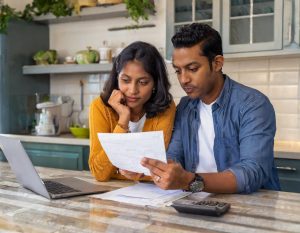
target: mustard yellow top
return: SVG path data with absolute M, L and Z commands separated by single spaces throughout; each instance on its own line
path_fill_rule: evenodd
M 106 133 L 125 133 L 127 132 L 118 125 L 117 126 L 118 118 L 118 114 L 111 108 L 105 105 L 101 98 L 99 97 L 93 101 L 90 106 L 89 120 L 90 134 L 90 146 L 89 165 L 92 175 L 99 181 L 107 181 L 111 178 L 120 179 L 127 179 L 117 172 L 117 168 L 111 164 L 98 139 L 97 133 L 101 132 Z M 169 108 L 163 112 L 152 118 L 146 118 L 145 125 L 144 123 L 143 131 L 157 131 L 162 130 L 164 133 L 164 137 L 165 147 L 167 148 L 169 144 L 171 138 L 173 127 L 176 109 L 175 103 L 173 101 Z

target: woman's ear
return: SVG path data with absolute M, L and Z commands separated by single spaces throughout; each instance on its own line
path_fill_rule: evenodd
M 214 59 L 215 67 L 215 71 L 217 72 L 221 71 L 224 63 L 224 57 L 221 55 L 217 55 L 217 57 L 216 55 Z

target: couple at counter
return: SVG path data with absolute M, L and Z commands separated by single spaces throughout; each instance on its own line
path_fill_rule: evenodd
M 276 127 L 274 110 L 267 97 L 258 91 L 238 83 L 232 80 L 221 71 L 224 61 L 222 47 L 222 41 L 219 33 L 207 25 L 198 23 L 194 23 L 183 27 L 173 36 L 172 41 L 174 48 L 172 62 L 179 81 L 187 96 L 183 97 L 176 108 L 169 90 L 170 86 L 165 65 L 163 60 L 156 48 L 149 44 L 142 42 L 135 42 L 124 49 L 114 62 L 110 78 L 105 85 L 100 97 L 93 101 L 90 107 L 90 136 L 91 142 L 89 162 L 90 170 L 97 180 L 106 181 L 112 178 L 140 180 L 153 180 L 156 185 L 163 189 L 182 189 L 194 192 L 204 191 L 215 193 L 250 193 L 262 188 L 276 190 L 280 189 L 279 181 L 274 163 L 273 149 Z M 145 176 L 128 171 L 120 170 L 112 165 L 97 138 L 97 132 L 119 133 L 151 131 L 162 130 L 167 151 L 168 163 L 146 158 L 142 159 L 141 164 L 150 170 L 151 177 Z

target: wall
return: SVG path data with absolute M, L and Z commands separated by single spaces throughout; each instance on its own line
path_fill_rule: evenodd
M 269 97 L 276 111 L 277 127 L 277 131 L 276 138 L 282 140 L 300 140 L 300 106 L 299 102 L 300 98 L 300 54 L 298 58 L 276 58 L 271 57 L 267 58 L 235 60 L 225 61 L 224 72 L 234 79 L 244 84 L 255 88 L 261 91 Z M 120 46 L 121 42 L 129 43 L 136 40 L 143 40 L 151 43 L 160 48 L 165 48 L 165 43 L 166 17 L 165 13 L 166 5 L 165 1 L 160 1 L 156 1 L 157 11 L 156 16 L 151 16 L 150 21 L 145 23 L 154 23 L 157 27 L 135 30 L 129 30 L 110 32 L 107 29 L 111 27 L 130 25 L 131 21 L 128 19 L 120 18 L 82 22 L 50 25 L 50 44 L 52 49 L 57 49 L 61 57 L 69 55 L 74 55 L 76 51 L 84 49 L 87 45 L 96 48 L 101 46 L 103 40 L 107 40 L 111 46 L 116 47 Z M 56 75 L 51 78 L 51 93 L 58 95 L 71 95 L 75 101 L 74 109 L 78 112 L 80 104 L 80 88 L 79 84 L 80 80 L 84 80 L 84 111 L 80 115 L 80 119 L 87 124 L 88 112 L 88 106 L 91 100 L 99 95 L 101 89 L 107 76 L 91 75 Z M 171 64 L 167 64 L 169 71 L 172 86 L 171 91 L 177 104 L 181 96 L 185 95 L 178 83 Z M 22 10 L 21 6 L 30 1 L 6 0 L 11 4 L 17 4 Z
M 269 97 L 276 111 L 277 128 L 276 139 L 283 140 L 300 140 L 300 91 L 299 87 L 300 83 L 300 55 L 299 58 L 267 58 L 236 60 L 225 61 L 224 72 L 234 79 L 244 84 L 260 90 Z M 155 23 L 158 27 L 150 29 L 142 29 L 134 31 L 107 32 L 107 27 L 120 26 L 120 19 L 112 19 L 103 21 L 85 22 L 72 24 L 58 25 L 51 26 L 51 36 L 50 41 L 52 48 L 58 49 L 62 54 L 67 55 L 76 51 L 84 47 L 88 44 L 94 47 L 99 47 L 104 39 L 110 41 L 112 46 L 117 46 L 123 41 L 127 43 L 136 40 L 144 40 L 154 44 L 158 47 L 165 47 L 165 15 L 164 10 L 166 6 L 164 1 L 159 1 L 157 15 L 151 18 L 151 23 Z M 80 115 L 87 123 L 88 109 L 88 105 L 93 98 L 97 97 L 104 84 L 105 78 L 95 75 L 85 76 L 75 75 L 71 77 L 62 76 L 51 79 L 51 92 L 54 94 L 71 94 L 75 99 L 75 109 L 79 109 L 79 80 L 83 78 L 85 81 L 85 108 L 84 113 Z M 185 95 L 178 82 L 171 64 L 167 64 L 170 76 L 170 80 L 172 85 L 171 91 L 175 99 L 177 104 L 181 97 Z M 131 22 L 122 19 L 122 25 Z
M 104 40 L 108 41 L 109 46 L 116 48 L 120 46 L 122 42 L 127 45 L 134 41 L 139 40 L 145 41 L 153 44 L 158 48 L 164 50 L 166 37 L 165 33 L 166 29 L 165 10 L 165 1 L 155 1 L 157 12 L 155 16 L 150 16 L 150 21 L 142 22 L 145 24 L 155 24 L 155 28 L 145 28 L 133 30 L 108 31 L 108 28 L 132 25 L 133 23 L 130 19 L 122 18 L 115 18 L 102 20 L 98 20 L 50 25 L 50 47 L 57 50 L 61 59 L 69 55 L 73 56 L 77 51 L 86 49 L 87 45 L 95 49 L 101 47 Z M 52 94 L 57 95 L 71 95 L 75 101 L 74 110 L 79 112 L 80 106 L 80 80 L 84 81 L 84 110 L 80 115 L 81 122 L 88 124 L 88 108 L 90 101 L 98 96 L 102 88 L 107 75 L 100 76 L 98 75 L 54 75 L 51 79 L 51 85 L 50 89 Z M 76 114 L 74 114 L 75 122 L 77 118 Z
M 6 4 L 7 4 L 13 8 L 15 8 L 17 10 L 23 10 L 25 7 L 25 5 L 32 2 L 32 0 L 20 0 L 22 1 L 18 0 L 3 0 L 3 3 Z

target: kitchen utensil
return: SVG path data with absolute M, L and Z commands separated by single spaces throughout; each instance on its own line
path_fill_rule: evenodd
M 103 47 L 100 47 L 99 50 L 100 58 L 100 62 L 98 63 L 104 64 L 111 63 L 112 61 L 112 49 L 109 47 L 108 46 L 107 41 L 103 41 Z
M 75 127 L 70 127 L 70 132 L 71 130 L 72 135 L 78 138 L 89 138 L 89 128 Z

